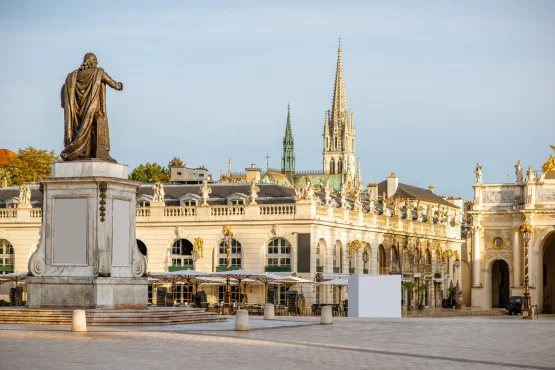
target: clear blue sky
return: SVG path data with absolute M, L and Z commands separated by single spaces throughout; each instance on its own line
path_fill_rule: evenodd
M 132 167 L 150 160 L 165 164 L 174 156 L 179 156 L 190 166 L 206 165 L 217 178 L 226 167 L 230 156 L 237 172 L 252 163 L 265 167 L 265 154 L 270 153 L 270 166 L 278 168 L 288 103 L 290 101 L 298 169 L 321 169 L 324 113 L 331 105 L 336 60 L 337 38 L 341 35 L 348 105 L 354 111 L 357 137 L 357 155 L 361 156 L 364 182 L 381 181 L 393 170 L 402 182 L 426 187 L 432 182 L 440 194 L 471 198 L 476 161 L 484 163 L 484 182 L 507 182 L 507 172 L 518 159 L 539 169 L 551 152 L 547 144 L 555 144 L 555 1 L 336 1 L 260 1 L 246 2 L 224 1 L 128 1 L 2 1 L 0 5 L 0 146 L 15 150 L 29 145 L 62 151 L 63 115 L 58 94 L 67 74 L 79 66 L 86 51 L 96 53 L 101 67 L 125 86 L 124 92 L 109 91 L 108 102 L 113 158 Z

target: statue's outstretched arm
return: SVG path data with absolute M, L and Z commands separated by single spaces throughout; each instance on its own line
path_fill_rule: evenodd
M 118 82 L 114 81 L 104 70 L 102 78 L 102 82 L 106 84 L 116 90 L 123 90 L 123 84 L 120 82 Z

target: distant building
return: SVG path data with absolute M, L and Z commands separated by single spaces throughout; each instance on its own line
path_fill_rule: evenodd
M 529 282 L 532 305 L 537 305 L 539 313 L 555 313 L 555 160 L 552 154 L 540 170 L 536 171 L 530 166 L 527 171 L 522 169 L 519 161 L 516 166 L 516 182 L 483 184 L 480 171 L 474 186 L 474 201 L 471 205 L 469 225 L 467 236 L 465 259 L 470 262 L 472 271 L 472 306 L 486 308 L 504 308 L 510 296 L 522 296 L 525 276 L 525 244 L 520 229 L 526 221 L 532 227 L 532 235 L 529 244 Z
M 183 166 L 178 167 L 170 167 L 170 183 L 175 184 L 197 184 L 201 183 L 205 180 L 212 181 L 211 177 L 208 170 L 202 166 L 198 168 L 190 168 Z

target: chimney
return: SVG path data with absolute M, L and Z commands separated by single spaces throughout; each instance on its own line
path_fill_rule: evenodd
M 1 184 L 0 188 L 5 188 L 9 187 L 7 185 L 7 179 L 8 178 L 4 177 L 1 182 Z
M 428 189 L 431 193 L 435 193 L 435 189 L 433 185 L 431 183 L 428 188 Z
M 462 210 L 463 204 L 462 198 L 455 198 L 451 196 L 447 198 L 447 201 L 458 207 Z
M 374 201 L 378 200 L 378 186 L 374 181 L 373 183 L 369 183 L 367 186 L 368 196 L 370 201 Z
M 251 164 L 251 167 L 245 169 L 246 173 L 247 183 L 251 183 L 253 179 L 254 179 L 256 183 L 259 183 L 261 179 L 261 169 L 257 168 L 255 164 Z
M 394 195 L 397 190 L 399 181 L 397 177 L 393 171 L 390 176 L 386 179 L 387 183 L 387 197 L 390 198 Z

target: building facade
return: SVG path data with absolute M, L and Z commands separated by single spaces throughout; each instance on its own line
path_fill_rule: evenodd
M 357 199 L 351 195 L 343 200 L 341 195 L 308 190 L 298 195 L 293 188 L 269 184 L 246 185 L 241 184 L 216 183 L 200 185 L 182 185 L 168 184 L 162 187 L 163 198 L 160 197 L 160 188 L 147 184 L 141 186 L 137 198 L 137 216 L 136 231 L 138 247 L 147 257 L 149 272 L 188 269 L 210 272 L 225 270 L 226 258 L 223 237 L 225 226 L 231 225 L 234 240 L 232 248 L 232 268 L 258 272 L 270 272 L 285 275 L 295 274 L 306 279 L 330 279 L 355 274 L 403 274 L 404 281 L 414 281 L 426 285 L 425 304 L 429 306 L 440 305 L 443 291 L 450 283 L 460 281 L 460 271 L 455 267 L 461 251 L 460 226 L 454 221 L 460 211 L 456 205 L 430 193 L 428 202 L 421 200 L 421 205 L 417 206 L 418 199 L 407 200 L 400 213 L 394 210 L 400 203 L 400 197 L 373 201 L 366 196 L 361 207 L 356 207 Z M 31 196 L 28 203 L 19 204 L 14 208 L 0 208 L 0 224 L 1 268 L 3 273 L 26 271 L 28 259 L 39 243 L 41 220 L 41 194 L 37 186 L 30 186 Z M 303 293 L 308 304 L 337 301 L 337 291 L 306 286 Z M 262 286 L 252 286 L 247 289 L 248 302 L 264 302 Z M 205 286 L 209 302 L 221 301 L 223 291 L 220 286 Z M 177 285 L 172 288 L 178 301 L 185 301 L 191 292 L 186 286 Z M 0 189 L 0 202 L 14 198 L 19 188 Z M 432 218 L 426 219 L 419 207 L 426 204 L 434 208 Z M 442 205 L 434 202 L 444 202 L 454 213 L 441 212 Z M 403 193 L 405 184 L 398 184 L 397 196 Z M 280 291 L 281 297 L 285 298 L 285 291 Z M 366 263 L 364 253 L 369 257 Z M 378 191 L 373 188 L 367 192 Z
M 529 243 L 528 256 L 529 282 L 532 304 L 537 306 L 540 313 L 553 313 L 555 309 L 555 166 L 553 154 L 540 170 L 536 172 L 531 165 L 524 174 L 520 161 L 515 165 L 516 181 L 511 183 L 483 184 L 482 179 L 482 165 L 476 168 L 477 180 L 474 186 L 474 201 L 471 206 L 467 244 L 471 247 L 468 251 L 468 258 L 472 267 L 472 306 L 486 308 L 505 307 L 509 296 L 522 296 L 525 273 L 525 247 L 520 229 L 526 221 L 532 226 L 532 237 Z

